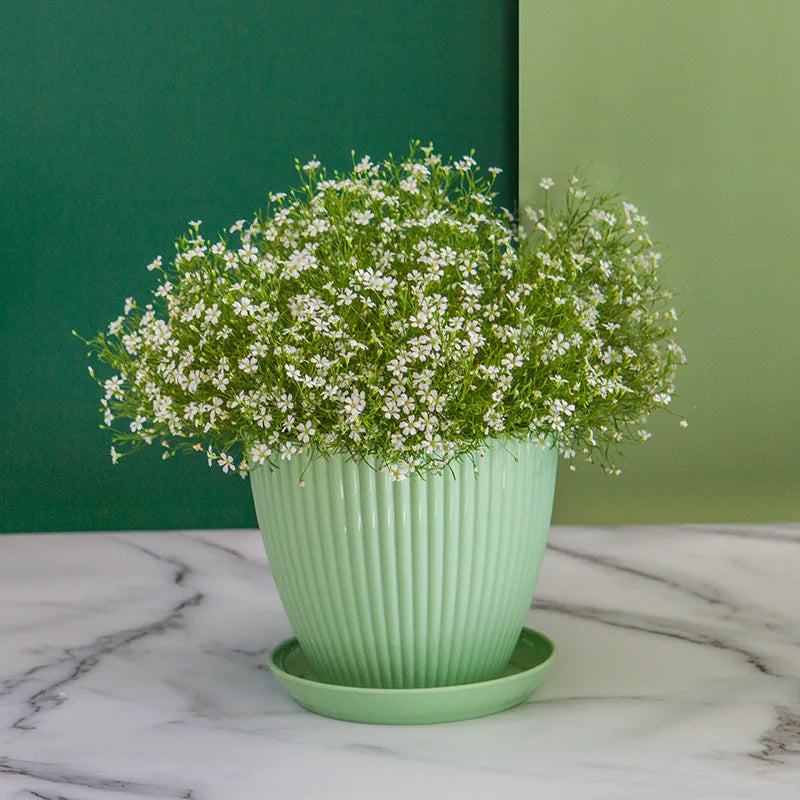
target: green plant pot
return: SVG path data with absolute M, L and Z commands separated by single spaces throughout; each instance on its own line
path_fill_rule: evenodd
M 549 530 L 557 466 L 557 452 L 533 442 L 493 442 L 482 457 L 476 457 L 477 473 L 470 458 L 461 459 L 442 475 L 393 482 L 388 474 L 343 457 L 313 460 L 302 454 L 272 471 L 268 465 L 252 470 L 251 483 L 256 511 L 271 568 L 287 615 L 309 666 L 319 680 L 339 685 L 390 689 L 450 686 L 488 680 L 502 673 L 509 662 L 529 610 Z

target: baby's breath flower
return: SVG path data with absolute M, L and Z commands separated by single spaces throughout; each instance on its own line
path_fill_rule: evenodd
M 122 379 L 118 376 L 114 376 L 104 382 L 105 392 L 105 400 L 116 397 L 120 399 L 123 399 L 122 386 Z
M 247 356 L 239 360 L 238 365 L 241 370 L 246 373 L 253 373 L 257 371 L 258 365 L 258 359 L 254 356 Z
M 297 427 L 297 434 L 299 441 L 306 443 L 310 442 L 311 437 L 315 435 L 315 430 L 310 420 L 300 424 Z
M 108 332 L 110 335 L 114 335 L 118 333 L 124 320 L 124 316 L 119 316 L 118 318 L 110 323 L 108 327 Z
M 257 464 L 264 464 L 270 456 L 272 452 L 270 447 L 263 443 L 257 443 L 250 448 L 250 458 Z
M 371 158 L 369 155 L 365 155 L 357 165 L 355 166 L 354 171 L 357 174 L 363 173 L 368 171 L 373 166 Z
M 374 218 L 374 214 L 371 210 L 367 209 L 367 210 L 356 212 L 354 215 L 354 221 L 356 225 L 365 225 L 369 224 L 370 220 Z
M 386 469 L 394 480 L 445 468 L 452 459 L 477 451 L 488 438 L 517 437 L 553 444 L 569 460 L 577 453 L 617 474 L 612 460 L 620 444 L 650 439 L 642 424 L 649 413 L 673 401 L 675 368 L 687 359 L 674 339 L 676 314 L 659 282 L 660 257 L 644 230 L 647 220 L 634 205 L 589 192 L 577 176 L 568 181 L 565 209 L 525 208 L 531 228 L 522 231 L 511 211 L 497 206 L 493 186 L 499 167 L 481 177 L 473 152 L 453 162 L 414 142 L 407 158 L 375 162 L 366 155 L 346 174 L 328 174 L 316 158 L 297 166 L 302 185 L 295 191 L 269 193 L 270 206 L 251 220 L 239 219 L 212 245 L 199 235 L 200 220 L 191 221 L 170 265 L 159 256 L 148 266 L 159 273 L 153 301 L 141 307 L 127 297 L 124 313 L 89 345 L 116 373 L 101 380 L 104 425 L 115 422 L 113 461 L 140 443 L 162 441 L 167 456 L 182 448 L 204 451 L 210 464 L 244 476 L 251 467 L 268 463 L 274 468 L 307 448 L 315 455 L 346 453 Z M 555 181 L 544 177 L 539 184 L 548 193 Z
M 292 457 L 298 453 L 298 448 L 290 442 L 286 441 L 281 444 L 280 453 L 280 458 L 283 460 L 291 460 Z
M 247 316 L 253 312 L 253 302 L 246 296 L 244 296 L 233 302 L 233 310 L 235 314 L 242 316 Z
M 403 464 L 393 464 L 388 466 L 388 470 L 393 481 L 403 481 L 409 476 L 409 469 L 407 465 Z

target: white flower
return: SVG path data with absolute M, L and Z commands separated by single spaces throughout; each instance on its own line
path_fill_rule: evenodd
M 414 176 L 425 180 L 430 177 L 430 171 L 425 165 L 409 161 L 402 164 L 403 170 L 405 170 Z
M 548 190 L 554 186 L 554 180 L 549 177 L 543 177 L 539 182 L 539 186 L 545 190 Z
M 486 421 L 489 428 L 497 432 L 499 432 L 505 429 L 505 421 L 502 415 L 495 409 L 493 408 L 488 410 L 484 416 L 484 421 Z
M 220 309 L 217 303 L 214 303 L 213 305 L 205 310 L 205 319 L 209 324 L 214 325 L 219 322 L 220 316 Z
M 410 176 L 402 180 L 398 184 L 400 189 L 414 195 L 420 194 L 417 182 L 414 176 Z
M 344 411 L 350 420 L 355 419 L 362 412 L 366 405 L 365 392 L 354 389 L 350 395 L 346 399 L 344 403 Z
M 549 343 L 550 352 L 554 356 L 562 355 L 566 353 L 570 346 L 569 342 L 560 331 Z
M 681 419 L 679 424 L 680 424 L 681 427 L 686 428 L 688 425 L 688 421 L 685 419 Z
M 242 316 L 249 316 L 253 311 L 253 304 L 249 297 L 243 296 L 237 301 L 233 301 L 233 309 L 235 314 Z
M 146 421 L 145 417 L 141 415 L 137 415 L 134 420 L 130 424 L 130 432 L 137 432 L 142 430 L 143 426 Z
M 252 264 L 256 263 L 258 256 L 258 249 L 249 243 L 245 243 L 238 251 L 238 254 L 243 262 Z
M 315 170 L 321 166 L 321 163 L 315 159 L 311 159 L 307 163 L 303 165 L 302 169 L 307 172 L 311 172 L 311 171 Z
M 347 305 L 348 306 L 356 299 L 358 295 L 354 292 L 349 288 L 342 289 L 339 294 L 336 303 L 337 306 Z
M 276 399 L 276 404 L 278 408 L 281 412 L 286 413 L 290 410 L 294 408 L 294 404 L 291 395 L 285 392 L 284 392 Z
M 647 441 L 653 435 L 645 429 L 641 429 L 636 432 L 641 442 Z
M 297 432 L 298 438 L 302 443 L 309 443 L 310 439 L 316 432 L 310 420 L 304 423 L 300 423 L 297 427 Z
M 233 459 L 230 455 L 226 454 L 221 454 L 218 459 L 218 464 L 222 469 L 226 473 L 235 468 Z
M 575 409 L 575 405 L 561 399 L 557 398 L 550 401 L 549 406 L 549 411 L 544 419 L 551 424 L 554 429 L 558 430 L 562 430 L 566 424 L 564 418 L 572 416 Z
M 388 468 L 392 481 L 403 481 L 409 476 L 409 469 L 407 465 L 403 464 L 391 464 Z
M 113 445 L 110 449 L 111 458 L 112 460 L 112 464 L 117 464 L 119 459 L 119 454 Z
M 250 458 L 258 464 L 263 464 L 268 459 L 272 452 L 270 446 L 260 443 L 252 446 L 250 453 Z
M 167 297 L 174 287 L 170 281 L 166 281 L 156 289 L 155 294 L 156 297 Z
M 374 218 L 373 212 L 369 210 L 354 213 L 354 220 L 355 224 L 360 225 L 365 225 L 369 224 L 370 220 Z
M 225 372 L 221 372 L 212 377 L 212 384 L 217 390 L 222 392 L 226 390 L 230 382 L 230 378 Z
M 298 448 L 292 444 L 288 442 L 284 442 L 281 446 L 280 455 L 281 460 L 291 460 L 292 456 L 298 453 Z
M 502 365 L 508 370 L 522 366 L 524 362 L 523 356 L 521 354 L 507 353 L 502 361 Z
M 272 417 L 263 406 L 254 414 L 254 422 L 262 428 L 268 429 L 272 422 Z
M 162 255 L 158 255 L 154 261 L 147 265 L 147 270 L 152 271 L 156 269 L 160 269 L 162 266 Z
M 477 162 L 469 155 L 465 155 L 459 160 L 453 163 L 453 167 L 458 171 L 464 172 L 468 171 L 470 167 L 475 166 Z
M 238 363 L 239 368 L 246 373 L 255 373 L 258 368 L 258 359 L 254 356 L 245 356 Z
M 441 164 L 442 160 L 440 154 L 433 154 L 429 148 L 422 148 L 426 155 L 424 162 L 426 165 L 430 167 Z
M 404 436 L 411 436 L 415 434 L 417 429 L 416 424 L 417 421 L 414 415 L 410 415 L 400 423 L 400 429 Z
M 496 167 L 489 167 L 487 171 L 493 175 L 497 175 L 503 172 L 502 168 Z
M 664 406 L 668 405 L 671 401 L 671 395 L 668 393 L 658 393 L 653 395 L 652 399 L 655 404 Z
M 109 399 L 116 396 L 119 399 L 123 399 L 122 387 L 123 383 L 119 376 L 114 376 L 104 382 L 104 387 L 106 391 L 105 395 L 105 399 Z
M 263 357 L 269 354 L 269 349 L 265 343 L 261 341 L 258 341 L 251 344 L 249 349 L 251 354 L 258 357 Z

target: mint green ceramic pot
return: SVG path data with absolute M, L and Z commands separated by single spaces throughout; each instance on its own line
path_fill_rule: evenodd
M 268 465 L 252 470 L 250 483 L 271 569 L 290 622 L 312 672 L 322 681 L 343 685 L 382 688 L 422 688 L 470 683 L 495 677 L 508 663 L 529 610 L 549 530 L 558 453 L 532 442 L 493 442 L 482 457 L 464 459 L 454 464 L 452 473 L 394 482 L 389 475 L 343 457 L 310 459 L 302 454 L 272 471 Z

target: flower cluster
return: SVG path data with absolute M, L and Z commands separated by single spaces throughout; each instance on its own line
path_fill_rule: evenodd
M 270 195 L 267 209 L 213 242 L 205 239 L 196 220 L 179 240 L 171 264 L 159 257 L 148 266 L 161 277 L 152 301 L 142 307 L 129 297 L 121 316 L 87 344 L 115 373 L 101 384 L 104 423 L 114 431 L 113 460 L 144 442 L 162 444 L 165 458 L 184 446 L 202 451 L 225 471 L 245 471 L 265 461 L 275 466 L 306 448 L 321 456 L 343 452 L 389 470 L 394 478 L 441 469 L 454 458 L 477 451 L 488 438 L 531 437 L 554 443 L 565 456 L 596 460 L 613 473 L 619 443 L 650 437 L 641 426 L 648 413 L 671 402 L 675 367 L 685 359 L 673 340 L 675 313 L 658 281 L 659 256 L 645 230 L 647 220 L 631 205 L 606 196 L 591 196 L 577 177 L 569 185 L 564 210 L 526 209 L 531 225 L 523 232 L 509 211 L 495 207 L 495 168 L 484 178 L 471 153 L 454 161 L 414 142 L 407 158 L 377 162 L 365 156 L 346 174 L 328 174 L 315 159 L 298 166 L 300 188 Z M 541 184 L 547 199 L 553 182 L 544 178 Z

